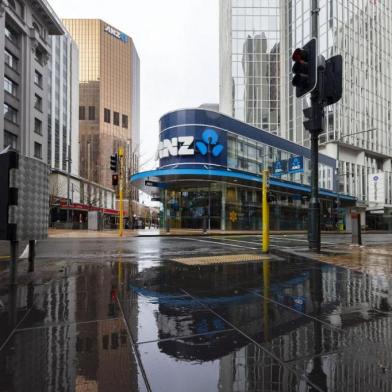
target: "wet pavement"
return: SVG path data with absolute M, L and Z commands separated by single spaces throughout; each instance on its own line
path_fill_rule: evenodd
M 79 239 L 54 238 L 37 245 L 36 272 L 28 274 L 25 260 L 18 264 L 18 284 L 9 288 L 7 270 L 0 271 L 0 391 L 310 391 L 392 391 L 392 277 L 383 271 L 336 264 L 341 254 L 326 256 L 325 262 L 275 257 L 263 261 L 196 266 L 177 263 L 172 259 L 191 257 L 254 254 L 260 253 L 259 236 L 242 237 L 169 238 Z M 272 245 L 281 248 L 304 248 L 303 235 L 273 238 Z M 323 236 L 324 247 L 346 248 L 347 237 Z M 369 238 L 371 252 L 380 252 L 379 237 Z M 374 253 L 370 258 L 373 265 L 377 262 Z M 362 256 L 362 265 L 366 264 L 367 257 Z

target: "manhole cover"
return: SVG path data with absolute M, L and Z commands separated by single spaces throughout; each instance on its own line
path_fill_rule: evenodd
M 171 259 L 174 261 L 182 264 L 189 265 L 201 265 L 220 264 L 231 263 L 254 262 L 262 261 L 266 260 L 270 260 L 270 256 L 265 255 L 245 254 L 240 254 L 234 255 L 233 254 L 229 255 L 211 256 L 201 257 L 181 258 Z

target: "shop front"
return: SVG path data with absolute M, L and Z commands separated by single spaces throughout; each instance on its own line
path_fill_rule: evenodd
M 132 183 L 162 202 L 161 224 L 171 228 L 233 230 L 261 230 L 261 196 L 262 174 L 264 169 L 269 169 L 269 187 L 270 221 L 272 230 L 302 230 L 307 228 L 310 188 L 310 150 L 272 134 L 216 112 L 202 109 L 189 109 L 168 113 L 160 119 L 159 160 L 159 169 L 137 173 L 130 178 Z M 336 160 L 320 154 L 319 174 L 321 209 L 321 227 L 325 230 L 336 228 L 338 218 L 337 195 L 334 189 Z M 350 196 L 339 194 L 340 209 L 347 209 L 355 205 L 356 199 Z

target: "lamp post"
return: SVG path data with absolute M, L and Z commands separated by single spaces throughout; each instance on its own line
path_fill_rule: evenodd
M 340 149 L 340 145 L 343 141 L 344 138 L 357 135 L 360 134 L 370 132 L 376 130 L 376 128 L 372 128 L 370 129 L 369 129 L 352 133 L 340 136 L 340 137 L 336 142 L 337 149 L 336 154 L 336 171 L 335 184 L 337 196 L 336 198 L 337 202 L 337 210 L 336 208 L 337 219 L 339 218 L 338 213 L 339 215 L 340 196 L 339 187 L 339 176 L 340 178 L 339 169 Z

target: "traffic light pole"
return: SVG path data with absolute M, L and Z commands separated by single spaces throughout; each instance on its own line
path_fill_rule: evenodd
M 309 209 L 309 223 L 308 231 L 309 249 L 313 251 L 320 252 L 321 243 L 320 228 L 320 211 L 319 188 L 318 168 L 319 158 L 318 143 L 319 145 L 319 135 L 322 130 L 323 129 L 310 129 L 311 141 L 311 195 Z M 323 97 L 322 93 L 324 74 L 318 67 L 317 74 L 318 79 L 317 87 L 311 94 L 312 119 L 315 120 L 319 116 L 323 117 L 323 108 L 320 101 L 320 97 Z M 318 0 L 312 0 L 312 21 L 312 37 L 317 39 L 318 35 L 318 15 L 319 13 Z M 315 123 L 319 123 L 321 128 L 322 128 L 322 121 L 313 121 Z

